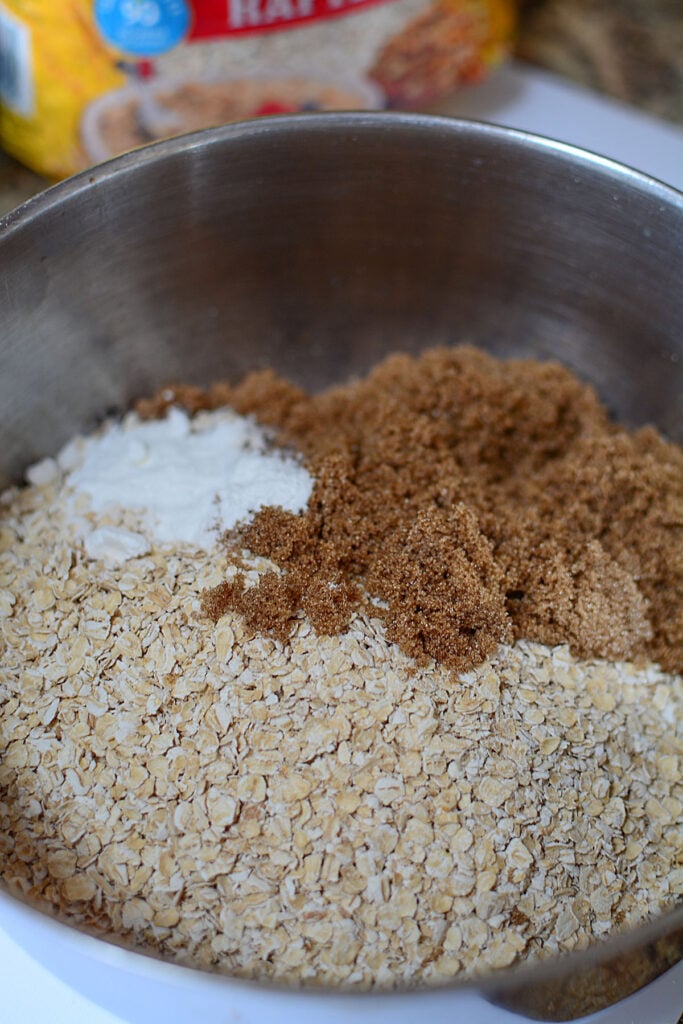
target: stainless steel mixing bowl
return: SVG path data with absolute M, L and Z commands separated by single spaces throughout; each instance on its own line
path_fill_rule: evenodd
M 267 119 L 181 138 L 130 154 L 57 186 L 0 222 L 0 484 L 16 478 L 29 462 L 54 451 L 73 434 L 90 429 L 103 414 L 173 379 L 204 383 L 268 363 L 303 385 L 318 387 L 363 371 L 390 349 L 418 350 L 429 344 L 472 341 L 498 354 L 557 357 L 594 384 L 617 416 L 631 425 L 653 421 L 672 438 L 683 441 L 683 197 L 664 186 L 598 157 L 553 142 L 482 124 L 412 115 L 329 114 Z M 639 929 L 563 959 L 489 976 L 476 986 L 492 1000 L 539 1019 L 566 1020 L 599 1009 L 643 985 L 680 958 L 683 947 L 683 909 Z M 466 988 L 443 989 L 436 1019 L 453 1019 Z M 1 903 L 25 939 L 35 918 L 4 896 Z M 364 1020 L 361 1004 L 348 997 L 349 1019 Z M 404 995 L 417 1015 L 421 993 Z M 321 1017 L 331 995 L 317 992 Z

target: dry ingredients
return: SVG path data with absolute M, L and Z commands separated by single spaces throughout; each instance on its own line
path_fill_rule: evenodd
M 275 601 L 279 597 L 278 635 L 284 639 L 294 610 L 301 605 L 319 630 L 333 633 L 347 625 L 352 608 L 367 604 L 366 592 L 386 603 L 387 634 L 414 658 L 433 658 L 456 670 L 468 669 L 494 652 L 500 642 L 525 638 L 549 644 L 569 642 L 577 655 L 624 660 L 645 655 L 669 669 L 681 670 L 683 660 L 683 452 L 649 428 L 631 434 L 611 422 L 592 389 L 559 364 L 531 360 L 502 362 L 471 347 L 429 350 L 418 359 L 396 354 L 382 363 L 364 380 L 311 397 L 269 372 L 252 375 L 236 388 L 218 384 L 212 391 L 172 389 L 140 409 L 150 416 L 178 400 L 194 410 L 226 403 L 278 429 L 281 440 L 306 453 L 317 481 L 305 516 L 267 508 L 243 529 L 241 539 L 251 551 L 273 560 L 287 574 L 268 577 L 244 607 L 239 578 L 208 595 L 204 606 L 215 619 L 230 607 L 249 612 L 254 626 L 272 627 Z
M 213 546 L 217 532 L 233 526 L 263 505 L 274 505 L 295 512 L 305 508 L 313 481 L 300 462 L 268 445 L 266 435 L 252 422 L 227 410 L 191 419 L 179 409 L 172 409 L 163 420 L 141 423 L 131 416 L 119 424 L 109 423 L 101 433 L 62 453 L 61 464 L 70 457 L 79 461 L 70 476 L 69 485 L 88 495 L 93 510 L 100 512 L 114 506 L 144 507 L 148 516 L 144 534 L 139 535 L 147 545 L 151 536 L 165 542 L 182 541 L 195 547 Z M 59 471 L 53 460 L 47 459 L 29 472 L 33 479 L 39 469 L 43 477 Z M 92 534 L 85 541 L 87 547 Z
M 213 626 L 200 618 L 203 594 L 242 574 L 254 594 L 278 578 L 272 561 L 242 551 L 238 565 L 224 542 L 204 548 L 156 540 L 144 512 L 117 508 L 99 512 L 72 487 L 79 448 L 34 474 L 31 486 L 4 494 L 0 509 L 0 872 L 9 888 L 73 923 L 175 960 L 253 978 L 366 987 L 440 981 L 574 949 L 670 906 L 683 891 L 681 864 L 683 679 L 653 664 L 577 659 L 564 643 L 547 646 L 526 640 L 498 646 L 485 662 L 460 675 L 428 658 L 418 664 L 388 637 L 383 608 L 354 603 L 344 632 L 321 636 L 301 609 L 295 611 L 284 643 L 229 609 Z M 82 537 L 104 528 L 145 535 L 149 548 L 116 565 L 89 556 Z M 273 382 L 267 407 L 293 433 L 289 387 Z M 461 407 L 471 419 L 494 411 L 479 392 L 482 409 Z M 515 441 L 492 433 L 482 451 Z M 321 408 L 349 395 L 341 390 L 318 400 Z M 594 400 L 565 381 L 568 396 Z M 664 443 L 647 434 L 647 451 Z M 531 466 L 539 445 L 527 444 Z M 400 379 L 401 360 L 388 364 Z

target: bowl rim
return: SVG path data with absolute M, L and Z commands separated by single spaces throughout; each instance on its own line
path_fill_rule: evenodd
M 0 885 L 0 926 L 12 937 L 12 930 L 4 924 L 5 913 L 31 920 L 38 926 L 103 966 L 122 968 L 131 974 L 148 979 L 175 980 L 190 986 L 198 983 L 226 989 L 236 987 L 245 991 L 302 997 L 308 1000 L 334 995 L 351 1003 L 377 999 L 416 997 L 467 991 L 492 996 L 550 983 L 569 974 L 579 977 L 582 970 L 590 970 L 645 947 L 659 939 L 683 929 L 683 905 L 679 905 L 636 927 L 597 940 L 583 950 L 568 952 L 546 958 L 519 962 L 505 968 L 491 968 L 479 975 L 434 982 L 426 982 L 387 989 L 358 989 L 308 983 L 296 985 L 277 980 L 246 978 L 170 961 L 151 950 L 133 948 L 117 937 L 66 922 L 47 909 L 43 909 L 24 900 Z
M 0 218 L 0 241 L 52 208 L 57 207 L 102 182 L 133 172 L 137 168 L 215 146 L 268 135 L 290 135 L 302 129 L 325 134 L 331 131 L 348 132 L 349 141 L 354 131 L 390 131 L 402 128 L 424 133 L 446 132 L 455 138 L 465 137 L 510 144 L 520 150 L 526 149 L 536 154 L 551 153 L 564 165 L 589 169 L 613 181 L 616 188 L 628 185 L 660 201 L 683 215 L 683 192 L 668 184 L 633 167 L 593 151 L 540 134 L 470 118 L 424 113 L 388 111 L 326 111 L 268 115 L 179 135 L 143 146 L 106 160 L 47 187 Z
M 172 75 L 159 75 L 143 86 L 156 98 L 158 94 L 191 86 L 217 85 L 230 86 L 236 83 L 272 83 L 277 80 L 281 82 L 305 82 L 310 85 L 333 87 L 354 92 L 364 106 L 359 105 L 359 110 L 381 110 L 385 99 L 378 85 L 359 74 L 335 74 L 323 71 L 304 74 L 283 64 L 249 72 L 216 73 L 190 76 Z M 87 105 L 80 121 L 80 136 L 89 157 L 98 162 L 105 162 L 117 158 L 109 150 L 101 135 L 99 120 L 109 109 L 129 100 L 141 100 L 141 87 L 138 83 L 130 83 L 101 95 Z M 240 123 L 256 118 L 252 116 L 233 123 Z M 183 132 L 174 138 L 197 133 Z

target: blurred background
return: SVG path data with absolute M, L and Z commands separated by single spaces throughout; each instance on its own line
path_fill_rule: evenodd
M 553 71 L 569 80 L 678 124 L 683 124 L 683 5 L 677 0 L 529 0 L 522 4 L 516 55 L 521 59 Z
M 674 170 L 676 161 L 683 167 L 683 4 L 678 0 L 508 0 L 516 9 L 517 25 L 512 34 L 511 54 L 481 76 L 485 81 L 463 84 L 453 96 L 419 108 L 473 117 L 533 130 L 601 151 L 681 187 Z M 8 211 L 49 184 L 48 178 L 21 164 L 1 148 L 1 138 L 9 139 L 10 128 L 0 120 L 0 214 Z M 11 0 L 0 4 L 9 18 L 13 10 Z M 657 163 L 657 145 L 663 146 L 665 153 Z M 411 21 L 407 38 L 416 39 Z M 267 106 L 259 112 L 278 112 L 276 103 L 271 111 Z M 422 51 L 411 59 L 424 60 Z

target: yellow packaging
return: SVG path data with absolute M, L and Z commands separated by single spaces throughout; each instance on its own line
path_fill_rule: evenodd
M 0 143 L 4 149 L 40 173 L 56 179 L 150 141 L 246 117 L 299 110 L 410 108 L 428 103 L 464 84 L 479 81 L 507 50 L 514 26 L 514 0 L 0 0 Z

